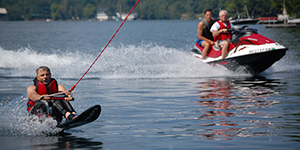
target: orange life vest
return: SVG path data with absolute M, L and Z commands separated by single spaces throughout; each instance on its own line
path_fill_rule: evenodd
M 214 37 L 214 41 L 221 40 L 226 40 L 227 39 L 232 40 L 232 35 L 231 34 L 221 33 L 219 35 Z M 227 30 L 231 28 L 231 25 L 229 21 L 226 22 L 226 26 L 225 27 L 224 23 L 219 20 L 220 21 L 216 21 L 219 23 L 220 27 L 218 31 L 223 29 L 227 29 Z
M 50 83 L 47 85 L 45 85 L 41 82 L 37 80 L 37 79 L 36 77 L 33 81 L 35 86 L 36 86 L 36 92 L 41 95 L 50 94 L 57 93 L 58 91 L 58 85 L 56 80 L 52 78 Z M 31 100 L 29 100 L 27 104 L 27 111 L 29 112 L 33 106 L 34 106 L 36 102 L 35 102 Z

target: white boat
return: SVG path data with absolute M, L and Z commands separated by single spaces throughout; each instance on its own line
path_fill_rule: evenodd
M 240 13 L 239 15 L 238 13 L 238 17 L 235 19 L 232 18 L 228 20 L 234 25 L 241 24 L 256 24 L 259 20 L 260 19 L 252 18 L 250 17 L 246 6 L 244 4 L 245 9 L 247 13 L 247 18 L 242 18 Z
M 300 18 L 294 18 L 296 19 L 292 19 L 288 20 L 288 23 L 291 24 L 300 24 Z

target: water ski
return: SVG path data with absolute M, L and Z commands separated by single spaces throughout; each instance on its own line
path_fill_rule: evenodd
M 65 130 L 76 127 L 86 124 L 87 124 L 96 120 L 99 116 L 101 112 L 101 107 L 100 105 L 96 105 L 88 109 L 72 120 L 58 125 L 55 127 L 62 128 L 64 130 Z

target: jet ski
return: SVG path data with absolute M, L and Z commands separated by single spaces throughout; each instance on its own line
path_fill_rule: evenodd
M 285 54 L 288 48 L 258 33 L 257 29 L 251 28 L 247 26 L 240 27 L 234 26 L 233 28 L 228 30 L 226 34 L 233 34 L 233 39 L 230 43 L 227 55 L 223 60 L 221 56 L 223 50 L 216 45 L 212 45 L 207 54 L 206 59 L 202 60 L 202 54 L 203 48 L 196 43 L 192 51 L 195 57 L 201 59 L 203 62 L 214 65 L 219 65 L 223 66 L 229 70 L 238 71 L 242 70 L 252 74 L 257 74 L 262 72 L 271 66 L 277 61 L 281 59 Z

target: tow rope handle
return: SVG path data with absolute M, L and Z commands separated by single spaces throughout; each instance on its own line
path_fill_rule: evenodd
M 77 82 L 77 83 L 73 85 L 71 89 L 70 88 L 69 92 L 72 92 L 75 88 L 77 85 L 83 78 L 88 72 L 99 58 L 110 43 L 120 29 L 123 25 L 129 16 L 132 12 L 139 2 L 139 0 L 136 1 L 136 2 L 125 18 L 121 24 L 112 37 L 103 49 L 98 56 L 87 70 L 83 75 Z
M 65 99 L 69 97 L 69 96 L 62 93 L 58 93 L 60 94 L 57 93 L 49 95 L 46 96 L 50 98 L 50 100 L 67 100 Z M 41 96 L 40 100 L 44 100 L 44 96 Z M 72 102 L 74 100 L 73 96 L 72 98 Z

